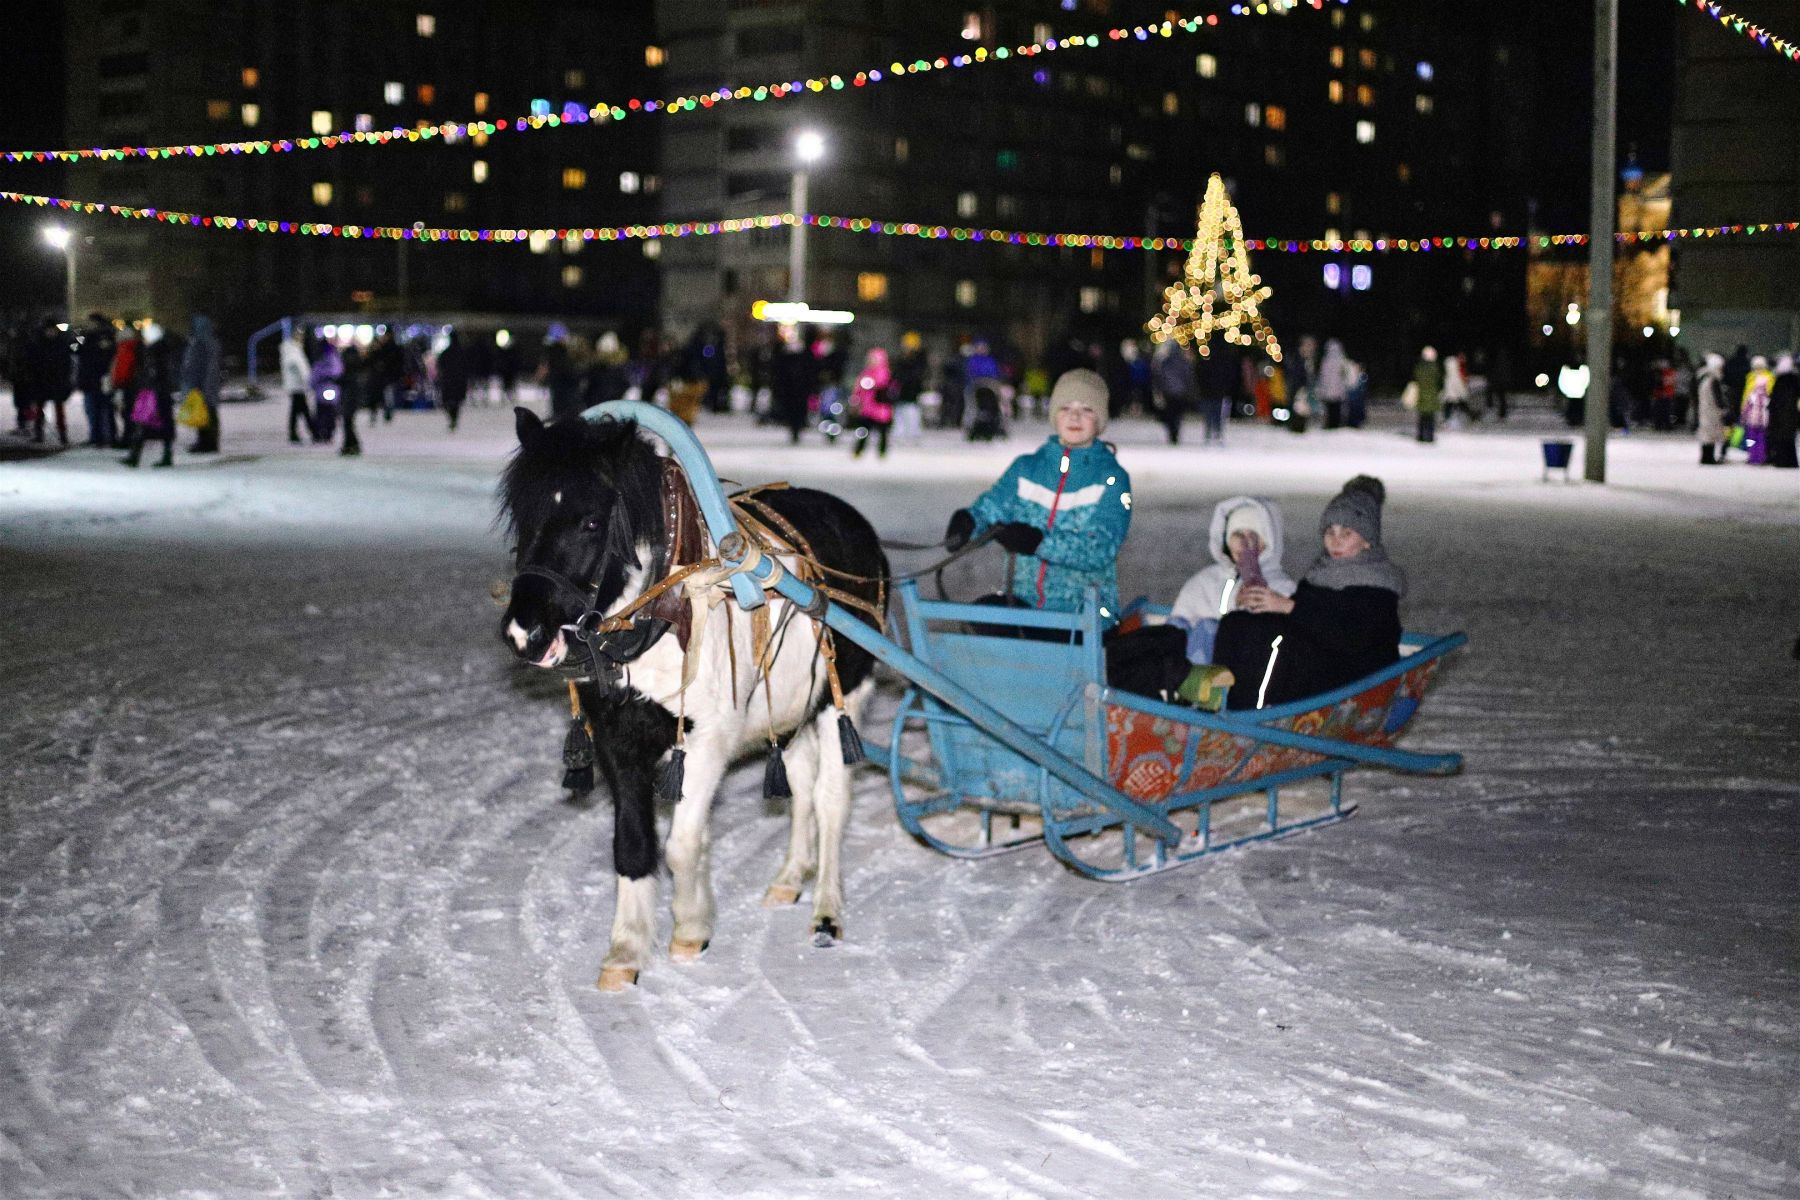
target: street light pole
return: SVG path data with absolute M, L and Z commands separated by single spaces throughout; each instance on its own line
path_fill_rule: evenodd
M 61 251 L 65 258 L 65 301 L 68 321 L 72 329 L 76 323 L 77 305 L 77 283 L 76 240 L 72 230 L 62 226 L 51 226 L 43 230 L 44 240 L 53 247 Z
M 1618 0 L 1595 0 L 1594 114 L 1593 121 L 1588 301 L 1586 314 L 1589 379 L 1585 411 L 1585 480 L 1605 483 L 1607 438 L 1609 430 L 1613 340 L 1613 265 L 1615 242 L 1615 139 L 1617 88 L 1617 42 Z
M 814 129 L 803 129 L 795 136 L 794 151 L 797 167 L 792 176 L 790 206 L 795 218 L 792 228 L 789 249 L 789 300 L 796 303 L 806 303 L 807 279 L 807 239 L 808 227 L 804 220 L 809 206 L 809 168 L 824 156 L 825 142 L 823 134 Z

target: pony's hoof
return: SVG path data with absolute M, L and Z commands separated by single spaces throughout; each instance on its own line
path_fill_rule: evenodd
M 669 958 L 675 962 L 692 962 L 698 960 L 710 944 L 710 940 L 673 939 L 669 948 Z
M 816 948 L 828 948 L 839 943 L 842 937 L 841 927 L 833 920 L 829 918 L 822 918 L 815 923 L 813 935 L 813 943 Z
M 777 884 L 771 886 L 766 890 L 762 904 L 764 908 L 776 908 L 789 906 L 798 902 L 801 893 L 799 888 L 794 886 Z
M 597 988 L 603 992 L 617 993 L 636 985 L 640 972 L 635 968 L 623 966 L 604 966 L 597 982 Z

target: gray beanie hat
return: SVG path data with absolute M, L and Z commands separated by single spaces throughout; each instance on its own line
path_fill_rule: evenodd
M 1091 369 L 1077 368 L 1066 372 L 1057 379 L 1050 395 L 1050 414 L 1053 421 L 1061 408 L 1075 404 L 1084 405 L 1092 409 L 1096 417 L 1096 435 L 1104 430 L 1107 424 L 1109 405 L 1109 393 L 1103 378 Z
M 1385 487 L 1377 477 L 1358 475 L 1347 482 L 1341 492 L 1328 503 L 1321 517 L 1320 526 L 1321 536 L 1331 525 L 1340 525 L 1356 531 L 1373 547 L 1381 546 L 1381 516 L 1385 495 Z

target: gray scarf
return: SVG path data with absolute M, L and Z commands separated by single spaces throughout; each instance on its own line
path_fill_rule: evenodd
M 1328 554 L 1321 554 L 1306 572 L 1303 581 L 1319 587 L 1335 590 L 1358 586 L 1384 588 L 1403 598 L 1406 593 L 1406 578 L 1403 570 L 1389 560 L 1381 546 L 1371 546 L 1358 555 L 1343 559 L 1334 559 Z

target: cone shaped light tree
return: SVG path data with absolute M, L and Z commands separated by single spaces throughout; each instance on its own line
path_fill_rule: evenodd
M 1262 347 L 1276 363 L 1283 359 L 1280 345 L 1259 307 L 1272 293 L 1250 269 L 1240 218 L 1218 173 L 1211 175 L 1200 210 L 1196 238 L 1181 279 L 1166 289 L 1162 311 L 1145 326 L 1153 342 L 1174 341 L 1193 344 L 1202 356 L 1208 355 L 1214 332 L 1233 345 Z

